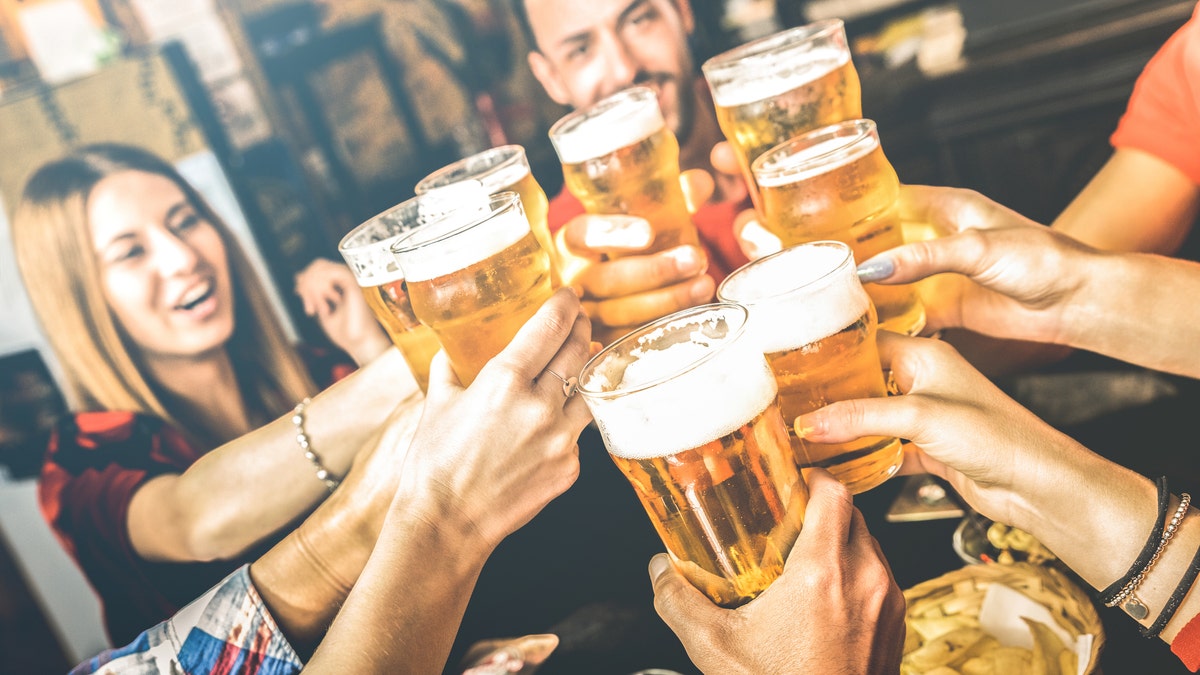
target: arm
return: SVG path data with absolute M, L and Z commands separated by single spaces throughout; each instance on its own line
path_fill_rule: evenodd
M 577 437 L 591 417 L 580 396 L 564 400 L 561 383 L 542 372 L 574 373 L 580 371 L 589 353 L 590 326 L 570 292 L 559 291 L 523 328 L 507 349 L 489 363 L 468 390 L 458 385 L 443 354 L 435 358 L 427 405 L 377 546 L 359 580 L 307 668 L 310 673 L 349 672 L 428 673 L 442 670 L 475 582 L 486 558 L 502 539 L 529 521 L 542 507 L 572 484 L 578 471 Z
M 137 554 L 148 560 L 197 561 L 233 558 L 302 515 L 330 494 L 297 444 L 291 413 L 208 453 L 181 474 L 163 475 L 150 479 L 134 493 L 128 505 L 127 525 L 131 544 Z M 399 402 L 419 408 L 422 395 L 397 349 L 390 350 L 315 397 L 307 410 L 305 426 L 313 448 L 334 476 L 345 476 L 355 456 Z
M 1200 188 L 1187 175 L 1171 164 L 1151 154 L 1133 148 L 1118 148 L 1110 159 L 1051 225 L 1053 229 L 1101 250 L 1159 253 L 1166 255 L 1174 254 L 1182 245 L 1200 211 Z
M 1093 351 L 1153 369 L 1195 377 L 1200 376 L 1200 358 L 1195 357 L 1200 328 L 1186 309 L 1200 291 L 1200 264 L 1151 254 L 1125 254 L 1102 252 L 1028 220 L 970 191 L 908 186 L 909 203 L 924 201 L 929 208 L 924 215 L 935 219 L 950 211 L 960 230 L 953 235 L 905 245 L 862 263 L 860 279 L 895 284 L 929 278 L 933 292 L 924 296 L 931 328 L 961 327 L 998 338 L 1043 343 Z
M 734 610 L 717 607 L 673 568 L 665 553 L 654 557 L 650 563 L 656 610 L 684 644 L 689 656 L 701 671 L 713 673 L 855 673 L 881 675 L 898 672 L 905 635 L 904 600 L 884 557 L 843 485 L 819 468 L 808 475 L 810 494 L 802 528 L 780 577 L 756 599 Z
M 836 403 L 796 419 L 797 432 L 813 442 L 841 442 L 868 435 L 893 435 L 909 439 L 902 473 L 931 472 L 948 480 L 971 506 L 990 518 L 1030 532 L 1093 587 L 1102 589 L 1123 576 L 1136 558 L 1156 518 L 1156 493 L 1151 481 L 1087 450 L 1013 401 L 942 341 L 880 334 L 880 349 L 884 368 L 891 368 L 902 395 Z M 1200 521 L 1194 508 L 1137 592 L 1151 610 L 1142 625 L 1152 624 L 1200 545 Z M 1200 595 L 1189 596 L 1160 636 L 1169 643 L 1189 618 L 1200 613 Z
M 315 317 L 329 340 L 352 357 L 359 366 L 365 365 L 386 350 L 391 343 L 372 313 L 352 273 L 344 264 L 318 258 L 295 276 L 295 291 L 301 300 L 306 314 Z

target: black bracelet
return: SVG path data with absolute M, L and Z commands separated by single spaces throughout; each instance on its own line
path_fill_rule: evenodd
M 1102 603 L 1106 604 L 1112 601 L 1117 595 L 1145 566 L 1161 541 L 1165 525 L 1170 496 L 1166 476 L 1160 476 L 1156 481 L 1158 501 L 1158 515 L 1154 526 L 1143 548 L 1125 575 L 1111 584 L 1102 591 L 1098 599 Z
M 1158 616 L 1150 627 L 1140 629 L 1144 638 L 1156 638 L 1173 617 L 1182 601 L 1187 595 L 1200 571 L 1200 548 L 1198 548 L 1192 559 L 1189 567 L 1185 572 L 1178 585 Z

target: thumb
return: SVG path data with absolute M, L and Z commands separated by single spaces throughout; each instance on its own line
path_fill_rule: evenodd
M 654 594 L 654 606 L 660 617 L 685 644 L 689 644 L 688 635 L 718 625 L 718 616 L 723 610 L 715 605 L 676 570 L 666 553 L 656 555 L 650 560 L 649 568 Z
M 439 349 L 431 360 L 427 398 L 439 398 L 448 396 L 455 392 L 463 389 L 460 381 L 453 369 L 448 357 L 443 349 Z
M 711 199 L 715 189 L 715 182 L 712 176 L 706 171 L 702 169 L 689 169 L 681 173 L 680 177 L 681 187 L 684 194 L 688 210 L 691 214 L 695 214 L 703 205 Z

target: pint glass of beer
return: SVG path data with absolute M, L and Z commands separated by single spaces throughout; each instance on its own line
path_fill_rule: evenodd
M 750 167 L 756 158 L 774 146 L 806 131 L 862 116 L 860 80 L 852 61 L 842 19 L 830 19 L 793 28 L 747 43 L 709 59 L 702 68 L 713 95 L 720 127 L 737 154 L 754 202 L 758 206 L 758 194 Z
M 556 265 L 555 251 L 548 225 L 548 200 L 544 191 L 533 175 L 524 149 L 521 145 L 511 144 L 485 150 L 450 164 L 430 174 L 416 184 L 415 193 L 421 195 L 432 189 L 448 186 L 469 179 L 479 181 L 488 193 L 493 194 L 505 191 L 517 192 L 534 235 L 550 255 L 552 267 L 552 285 L 556 288 L 561 284 Z
M 752 167 L 760 188 L 762 226 L 780 238 L 784 247 L 817 240 L 837 240 L 849 244 L 858 262 L 905 243 L 898 206 L 900 184 L 896 173 L 883 153 L 874 121 L 860 119 L 847 121 L 809 132 L 776 146 L 755 160 Z M 869 284 L 866 289 L 877 308 L 880 328 L 913 336 L 925 326 L 925 309 L 913 284 L 891 285 Z
M 519 196 L 514 192 L 501 192 L 488 198 L 486 208 L 479 210 L 466 208 L 446 213 L 441 219 L 423 226 L 392 245 L 392 251 L 406 279 L 408 293 L 415 316 L 434 331 L 462 384 L 469 385 L 485 364 L 508 344 L 520 328 L 552 294 L 549 255 L 536 239 L 524 214 Z
M 789 443 L 786 425 L 778 407 L 776 383 L 759 347 L 745 335 L 747 309 L 737 304 L 717 303 L 695 307 L 654 321 L 628 334 L 595 356 L 581 371 L 579 392 L 586 400 L 613 460 L 629 480 L 680 572 L 719 605 L 733 608 L 754 598 L 777 578 L 801 527 L 808 494 Z
M 876 311 L 858 279 L 852 250 L 842 242 L 824 241 L 798 245 L 746 264 L 728 276 L 718 288 L 719 300 L 739 303 L 749 309 L 748 334 L 765 355 L 776 380 L 784 419 L 791 423 L 796 417 L 837 401 L 888 395 L 876 343 Z M 856 494 L 876 486 L 896 473 L 902 460 L 901 440 L 893 437 L 869 437 L 842 444 L 816 444 L 799 439 L 789 424 L 790 441 L 801 467 L 823 467 Z
M 581 202 L 588 213 L 633 215 L 646 219 L 655 231 L 654 241 L 647 252 L 657 252 L 685 244 L 697 244 L 698 238 L 680 185 L 679 146 L 674 134 L 667 128 L 654 91 L 646 87 L 633 87 L 619 92 L 589 107 L 566 115 L 551 127 L 549 135 L 563 167 L 566 188 Z
M 434 196 L 410 199 L 379 214 L 359 225 L 344 236 L 337 248 L 352 271 L 373 313 L 400 351 L 423 391 L 427 389 L 431 358 L 441 347 L 432 330 L 418 321 L 410 304 L 403 273 L 391 252 L 392 245 L 402 237 L 412 233 L 429 219 L 432 205 L 439 214 L 449 200 Z M 451 191 L 460 194 L 464 188 Z

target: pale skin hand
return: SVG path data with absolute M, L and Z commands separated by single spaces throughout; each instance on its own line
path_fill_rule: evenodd
M 1017 404 L 974 369 L 953 348 L 941 341 L 880 332 L 879 346 L 883 367 L 891 369 L 902 396 L 838 402 L 796 419 L 797 432 L 813 442 L 846 442 L 863 436 L 882 435 L 910 439 L 901 473 L 932 473 L 947 479 L 972 507 L 988 517 L 1030 532 L 1092 586 L 1100 590 L 1125 574 L 1143 544 L 1156 516 L 1155 488 L 1148 479 L 1092 453 Z M 1144 624 L 1149 624 L 1164 604 L 1200 542 L 1200 518 L 1188 518 L 1138 594 L 1153 609 Z M 1188 619 L 1200 611 L 1200 599 L 1190 598 L 1162 636 L 1168 643 Z
M 350 269 L 344 264 L 321 258 L 317 258 L 295 276 L 295 291 L 301 300 L 306 314 L 315 317 L 330 341 L 351 356 L 358 365 L 364 365 L 380 354 L 391 344 L 389 339 L 373 315 Z
M 780 577 L 756 599 L 734 610 L 716 606 L 674 569 L 665 553 L 652 558 L 650 567 L 657 612 L 681 640 L 694 664 L 704 673 L 852 673 L 884 675 L 897 672 L 904 642 L 904 599 L 876 542 L 843 485 L 819 468 L 808 473 L 810 496 L 802 529 Z
M 652 254 L 638 255 L 653 243 L 653 231 L 643 219 L 620 216 L 582 214 L 567 222 L 555 236 L 560 259 L 567 261 L 565 283 L 574 287 L 583 299 L 583 308 L 594 323 L 595 340 L 607 344 L 638 326 L 671 313 L 707 302 L 714 296 L 715 284 L 706 273 L 707 258 L 702 248 L 687 245 Z M 693 208 L 709 199 L 713 190 L 713 178 L 701 170 L 690 170 L 681 176 L 688 201 Z
M 442 353 L 434 359 L 425 414 L 403 467 L 399 486 L 376 547 L 362 575 L 305 672 L 363 672 L 422 673 L 441 672 L 481 567 L 499 541 L 523 525 L 574 482 L 579 470 L 576 438 L 592 417 L 579 395 L 565 400 L 560 381 L 544 373 L 548 369 L 565 376 L 579 372 L 589 355 L 590 325 L 570 291 L 560 290 L 539 310 L 502 353 L 488 363 L 470 387 L 462 389 Z
M 1200 361 L 1194 348 L 1200 332 L 1190 313 L 1182 311 L 1200 291 L 1200 264 L 1149 254 L 1102 252 L 1029 220 L 975 193 L 958 189 L 906 186 L 902 191 L 904 218 L 929 223 L 956 234 L 904 245 L 860 265 L 860 278 L 881 283 L 905 283 L 925 279 L 932 284 L 922 290 L 930 328 L 964 328 L 989 336 L 1090 350 L 1147 367 L 1190 376 L 1200 376 Z

